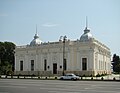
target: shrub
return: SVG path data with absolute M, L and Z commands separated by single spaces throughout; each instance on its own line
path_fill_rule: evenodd
M 102 80 L 104 80 L 103 76 L 101 79 Z
M 54 78 L 57 79 L 57 77 Z
M 113 80 L 115 81 L 116 79 L 114 76 Z
M 85 73 L 82 77 L 86 77 Z
M 93 80 L 93 77 L 91 77 L 91 80 Z
M 92 73 L 90 76 L 91 77 L 93 77 Z
M 97 77 L 100 77 L 101 75 L 99 73 L 95 76 Z
M 35 76 L 33 73 L 32 76 Z
M 17 75 L 20 76 L 21 76 L 21 74 Z
M 83 78 L 84 77 L 81 77 L 81 81 Z

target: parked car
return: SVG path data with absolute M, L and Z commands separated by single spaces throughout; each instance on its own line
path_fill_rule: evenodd
M 79 80 L 79 76 L 74 75 L 76 74 L 69 73 L 65 75 L 60 77 L 60 80 Z

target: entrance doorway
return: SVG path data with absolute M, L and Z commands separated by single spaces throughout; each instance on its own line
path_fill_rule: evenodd
M 57 63 L 53 63 L 53 74 L 57 74 Z

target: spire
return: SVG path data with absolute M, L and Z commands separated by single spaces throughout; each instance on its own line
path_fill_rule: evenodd
M 88 20 L 86 15 L 86 30 L 88 26 Z
M 37 34 L 37 23 L 36 25 L 36 36 Z
M 37 23 L 36 26 L 36 32 L 34 38 L 34 39 L 39 38 L 37 31 Z
M 81 42 L 85 42 L 90 40 L 94 38 L 93 37 L 91 33 L 90 34 L 90 29 L 88 27 L 88 20 L 86 15 L 86 19 L 85 23 L 86 21 L 85 26 L 86 24 L 84 32 L 81 36 L 80 39 Z
M 86 26 L 84 32 L 85 33 L 91 32 L 90 31 L 88 28 L 88 19 L 86 15 Z
M 33 46 L 40 45 L 42 42 L 39 38 L 37 30 L 37 23 L 36 25 L 36 29 L 34 39 L 30 42 L 30 46 Z

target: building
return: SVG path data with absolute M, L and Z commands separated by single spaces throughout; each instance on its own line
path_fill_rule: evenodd
M 111 59 L 111 53 L 109 48 L 100 42 L 95 39 L 90 32 L 90 30 L 86 27 L 83 34 L 79 37 L 81 38 L 75 41 L 67 40 L 65 37 L 65 36 L 58 41 L 54 42 L 43 43 L 39 38 L 38 34 L 36 33 L 33 40 L 31 41 L 29 45 L 21 46 L 17 46 L 15 50 L 15 74 L 28 75 L 43 75 L 41 76 L 62 75 L 64 71 L 64 73 L 74 73 L 78 75 L 94 75 L 94 76 L 98 74 L 111 74 L 111 62 L 110 57 Z M 64 66 L 64 70 L 63 68 Z

